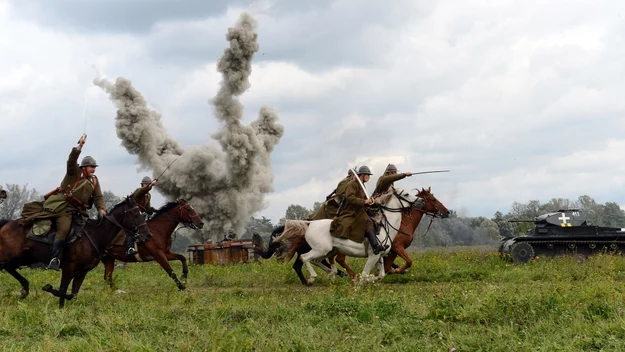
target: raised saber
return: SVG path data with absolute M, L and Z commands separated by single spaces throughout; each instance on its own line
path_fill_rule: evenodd
M 438 173 L 446 172 L 450 172 L 450 170 L 435 170 L 437 171 L 432 171 L 416 172 L 411 172 L 412 175 L 421 174 Z
M 366 196 L 366 199 L 369 199 L 370 197 L 364 185 L 358 176 L 355 170 L 351 168 L 349 168 L 349 171 L 351 171 L 355 177 L 361 187 L 361 188 L 364 192 Z M 348 165 L 349 167 L 349 164 Z
M 154 179 L 158 181 L 160 177 L 164 174 L 175 161 L 177 161 L 180 156 L 179 156 L 175 158 L 163 171 L 157 178 Z

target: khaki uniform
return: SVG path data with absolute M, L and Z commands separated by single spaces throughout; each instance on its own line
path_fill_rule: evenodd
M 352 240 L 356 242 L 362 243 L 365 237 L 365 230 L 373 231 L 373 223 L 366 211 L 366 207 L 364 203 L 366 199 L 366 195 L 356 179 L 351 179 L 347 185 L 345 193 L 345 204 L 337 218 L 332 221 L 330 231 L 333 236 Z
M 379 177 L 373 195 L 374 197 L 387 192 L 393 185 L 394 182 L 402 179 L 407 176 L 404 174 L 396 174 L 394 175 L 383 175 Z
M 66 174 L 62 181 L 59 192 L 49 197 L 43 204 L 44 212 L 48 213 L 45 218 L 56 219 L 56 229 L 57 227 L 56 239 L 65 240 L 67 237 L 71 228 L 72 218 L 72 213 L 79 212 L 84 216 L 88 216 L 87 211 L 91 198 L 93 197 L 93 201 L 97 209 L 106 211 L 106 207 L 97 177 L 83 178 L 81 169 L 79 167 L 77 161 L 80 154 L 79 150 L 73 148 L 68 158 Z M 71 195 L 75 201 L 70 203 L 66 195 Z
M 140 187 L 135 190 L 131 195 L 134 199 L 142 212 L 147 212 L 145 213 L 151 214 L 154 210 L 151 205 L 151 196 L 150 192 L 152 187 L 150 185 L 145 187 Z
M 347 186 L 352 179 L 352 176 L 348 176 L 339 182 L 334 193 L 334 196 L 325 201 L 321 206 L 315 213 L 310 216 L 310 220 L 331 219 L 336 216 L 340 205 L 345 193 Z

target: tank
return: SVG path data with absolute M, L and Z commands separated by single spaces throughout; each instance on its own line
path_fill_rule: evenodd
M 535 226 L 529 230 L 526 235 L 503 239 L 499 249 L 500 253 L 511 256 L 514 263 L 524 263 L 538 256 L 551 256 L 571 254 L 578 254 L 589 255 L 601 252 L 608 252 L 617 253 L 625 249 L 625 228 L 600 227 L 588 224 L 584 213 L 578 209 L 565 209 L 535 217 L 533 220 L 519 220 L 510 222 L 533 222 Z

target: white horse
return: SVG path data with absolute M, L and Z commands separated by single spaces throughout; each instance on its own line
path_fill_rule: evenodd
M 360 277 L 365 277 L 377 263 L 378 273 L 377 279 L 382 279 L 385 275 L 383 261 L 380 259 L 390 251 L 390 245 L 394 239 L 401 223 L 402 211 L 410 209 L 417 204 L 418 197 L 402 190 L 396 190 L 395 192 L 387 195 L 388 200 L 381 206 L 383 213 L 383 219 L 381 228 L 377 236 L 381 244 L 390 244 L 388 249 L 376 255 L 366 239 L 361 243 L 346 239 L 334 237 L 330 233 L 330 225 L 332 221 L 328 219 L 312 221 L 296 220 L 290 220 L 286 221 L 284 233 L 273 241 L 290 241 L 289 254 L 286 260 L 290 259 L 294 252 L 293 248 L 297 248 L 305 240 L 312 249 L 299 257 L 309 270 L 308 286 L 313 283 L 317 275 L 310 262 L 315 262 L 323 259 L 336 250 L 348 256 L 368 258 Z M 333 274 L 337 269 L 333 264 Z

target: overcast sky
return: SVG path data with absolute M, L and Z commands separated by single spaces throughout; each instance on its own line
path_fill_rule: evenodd
M 614 201 L 625 206 L 625 2 L 616 0 L 482 1 L 277 0 L 273 1 L 75 0 L 0 0 L 0 113 L 1 129 L 0 183 L 26 183 L 43 193 L 55 188 L 63 177 L 67 155 L 85 129 L 89 137 L 82 155 L 93 155 L 100 165 L 97 171 L 103 188 L 119 195 L 129 194 L 149 171 L 138 170 L 134 158 L 121 146 L 114 129 L 115 106 L 92 81 L 97 72 L 111 78 L 127 77 L 161 115 L 168 132 L 185 147 L 206 143 L 219 125 L 207 101 L 215 95 L 220 79 L 215 66 L 226 45 L 225 34 L 244 10 L 258 21 L 260 51 L 254 58 L 250 90 L 241 97 L 247 122 L 255 119 L 261 106 L 276 108 L 286 133 L 272 154 L 275 192 L 266 196 L 266 209 L 256 215 L 278 220 L 290 203 L 311 207 L 329 193 L 346 173 L 347 165 L 369 165 L 375 181 L 390 161 L 402 171 L 448 169 L 452 172 L 407 178 L 395 184 L 404 188 L 429 187 L 444 204 L 465 216 L 492 216 L 497 209 L 507 213 L 513 201 L 546 200 L 556 197 L 575 198 L 585 193 L 600 202 Z

